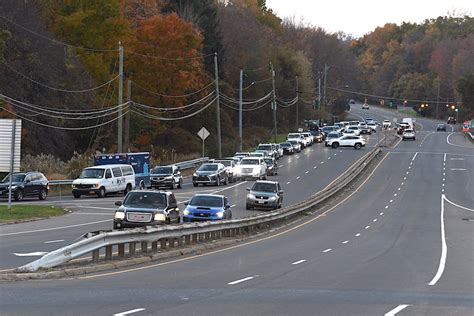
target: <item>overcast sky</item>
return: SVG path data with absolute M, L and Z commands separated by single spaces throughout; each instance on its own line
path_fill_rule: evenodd
M 357 0 L 267 0 L 267 7 L 271 8 L 280 18 L 291 17 L 295 17 L 297 22 L 301 20 L 314 26 L 319 26 L 329 32 L 333 32 L 342 31 L 355 37 L 359 37 L 374 30 L 378 26 L 382 26 L 386 23 L 392 23 L 401 24 L 402 21 L 419 23 L 428 18 L 435 18 L 439 16 L 444 16 L 451 12 L 456 11 L 456 16 L 463 15 L 473 16 L 474 12 L 474 0 Z

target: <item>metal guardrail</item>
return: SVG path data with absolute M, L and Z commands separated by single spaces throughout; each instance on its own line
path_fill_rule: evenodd
M 197 166 L 208 161 L 209 161 L 209 157 L 202 157 L 204 158 L 200 158 L 192 160 L 181 162 L 180 162 L 173 164 L 177 166 L 181 169 L 184 170 L 196 167 Z M 71 185 L 73 181 L 74 180 L 68 179 L 66 180 L 51 180 L 49 181 L 49 185 Z
M 199 242 L 251 233 L 255 231 L 286 220 L 291 217 L 304 212 L 332 196 L 357 177 L 371 160 L 376 157 L 381 150 L 378 148 L 374 148 L 359 160 L 329 185 L 306 200 L 299 203 L 280 210 L 245 218 L 213 222 L 187 223 L 175 226 L 151 227 L 139 228 L 123 231 L 110 231 L 85 234 L 82 240 L 54 251 L 50 252 L 39 259 L 16 269 L 17 272 L 34 272 L 41 268 L 49 268 L 57 266 L 92 252 L 92 261 L 99 261 L 100 249 L 105 249 L 105 259 L 110 261 L 113 257 L 113 245 L 118 247 L 118 257 L 125 257 L 125 246 L 128 245 L 128 255 L 136 255 L 136 243 L 141 243 L 141 253 L 154 252 L 178 246 L 189 245 Z M 151 249 L 148 248 L 151 242 Z

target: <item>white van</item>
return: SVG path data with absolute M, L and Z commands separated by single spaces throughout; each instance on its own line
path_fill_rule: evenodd
M 106 194 L 111 193 L 123 192 L 124 195 L 135 188 L 135 174 L 133 169 L 130 165 L 120 164 L 112 164 L 108 165 L 103 165 L 90 167 L 83 169 L 79 178 L 73 181 L 72 186 L 72 193 L 74 198 L 78 198 L 82 195 L 96 194 L 98 197 L 102 198 L 106 196 Z

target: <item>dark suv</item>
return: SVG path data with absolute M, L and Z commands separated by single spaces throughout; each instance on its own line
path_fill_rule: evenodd
M 447 122 L 447 124 L 456 124 L 456 118 L 454 117 L 448 117 Z
M 12 173 L 12 190 L 13 198 L 17 201 L 21 201 L 24 197 L 35 196 L 42 200 L 46 200 L 49 188 L 49 182 L 43 174 L 39 172 L 27 172 L 23 173 Z M 9 187 L 10 175 L 7 175 L 0 184 L 0 197 L 8 197 L 9 191 Z

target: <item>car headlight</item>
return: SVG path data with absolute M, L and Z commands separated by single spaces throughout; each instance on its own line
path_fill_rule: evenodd
M 76 185 L 74 184 L 72 184 L 72 188 L 76 188 Z
M 193 173 L 193 177 L 197 177 L 199 176 L 195 173 Z
M 156 213 L 154 216 L 154 220 L 156 221 L 160 221 L 164 222 L 166 220 L 166 216 L 162 213 Z
M 223 218 L 224 214 L 224 212 L 217 212 L 216 215 L 217 217 L 222 218 Z
M 93 187 L 94 188 L 99 188 L 100 184 L 99 183 L 93 184 L 92 188 Z
M 190 212 L 189 211 L 185 209 L 183 212 L 183 216 L 184 214 L 185 216 L 190 214 Z
M 248 199 L 255 199 L 255 195 L 251 193 L 250 192 L 247 196 Z
M 272 196 L 273 197 L 269 197 L 268 200 L 271 201 L 275 201 L 278 199 L 276 197 Z
M 116 211 L 115 214 L 115 219 L 123 220 L 125 217 L 125 213 L 121 211 Z
M 167 176 L 163 179 L 170 180 L 172 179 L 172 176 Z

